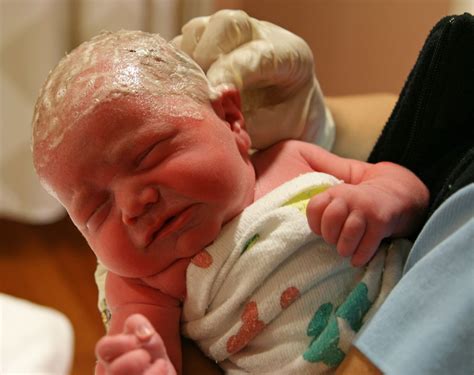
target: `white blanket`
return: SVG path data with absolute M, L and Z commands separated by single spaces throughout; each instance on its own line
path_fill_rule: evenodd
M 66 316 L 56 310 L 42 306 L 8 295 L 0 293 L 0 374 L 35 375 L 64 375 L 69 373 L 72 363 L 74 351 L 74 334 L 72 325 Z
M 218 362 L 229 373 L 312 374 L 330 372 L 341 362 L 359 328 L 381 303 L 400 277 L 405 253 L 409 246 L 408 241 L 397 241 L 380 249 L 366 268 L 352 268 L 348 259 L 340 257 L 333 246 L 328 245 L 308 227 L 305 212 L 309 198 L 339 182 L 335 177 L 320 173 L 308 173 L 286 183 L 254 203 L 224 227 L 218 239 L 210 246 L 194 257 L 187 273 L 187 295 L 183 310 L 183 333 L 195 341 L 205 353 Z

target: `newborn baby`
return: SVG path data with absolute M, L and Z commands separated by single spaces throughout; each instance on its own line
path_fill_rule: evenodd
M 384 237 L 409 235 L 417 227 L 428 201 L 428 191 L 412 172 L 391 163 L 372 164 L 340 158 L 316 146 L 297 141 L 284 141 L 249 156 L 250 141 L 241 112 L 239 93 L 233 89 L 214 94 L 201 70 L 192 60 L 157 35 L 130 31 L 102 34 L 85 43 L 61 60 L 46 81 L 37 102 L 33 124 L 33 152 L 35 167 L 43 185 L 60 201 L 102 264 L 108 269 L 105 291 L 111 317 L 108 335 L 99 341 L 97 373 L 166 374 L 181 371 L 180 321 L 186 334 L 198 342 L 203 351 L 229 372 L 261 373 L 266 372 L 318 373 L 336 367 L 367 313 L 380 303 L 401 270 L 401 258 L 395 248 L 377 253 L 367 268 L 360 268 L 372 258 Z M 276 305 L 268 299 L 270 294 L 279 297 Z M 394 273 L 383 276 L 383 267 Z

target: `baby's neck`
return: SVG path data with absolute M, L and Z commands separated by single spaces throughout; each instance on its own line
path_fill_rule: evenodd
M 190 258 L 183 258 L 173 263 L 163 271 L 149 277 L 141 278 L 144 283 L 156 289 L 158 289 L 166 295 L 180 302 L 184 300 L 186 287 L 185 283 L 186 277 L 186 270 L 191 260 Z
M 301 155 L 297 149 L 293 148 L 284 148 L 285 140 L 276 145 L 272 146 L 268 149 L 256 152 L 251 157 L 251 161 L 254 167 L 256 179 L 255 184 L 255 188 L 254 201 L 260 198 L 284 183 L 302 174 L 312 172 L 313 170 Z

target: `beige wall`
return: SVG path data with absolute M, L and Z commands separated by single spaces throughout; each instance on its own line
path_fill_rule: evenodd
M 254 17 L 267 20 L 280 25 L 303 37 L 310 45 L 314 53 L 316 61 L 316 72 L 326 95 L 335 95 L 386 91 L 395 93 L 399 92 L 432 26 L 443 16 L 449 14 L 453 7 L 453 2 L 461 3 L 457 10 L 464 8 L 463 1 L 445 0 L 216 0 L 217 9 L 227 8 L 242 9 Z

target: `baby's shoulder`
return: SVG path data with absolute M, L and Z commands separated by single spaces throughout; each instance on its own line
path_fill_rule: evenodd
M 301 156 L 301 150 L 310 145 L 306 142 L 290 139 L 286 140 L 280 141 L 272 145 L 267 148 L 262 150 L 258 150 L 254 155 L 258 158 L 267 158 L 279 156 L 285 156 L 289 155 L 294 156 Z
M 304 142 L 293 140 L 282 141 L 264 150 L 256 152 L 252 156 L 252 162 L 255 169 L 257 181 L 257 185 L 261 187 L 262 193 L 266 193 L 285 182 L 297 177 L 302 174 L 314 171 L 302 152 L 308 146 L 313 146 Z
M 255 152 L 252 156 L 252 162 L 256 165 L 271 163 L 273 164 L 278 163 L 287 163 L 288 161 L 295 162 L 299 161 L 303 162 L 306 160 L 303 154 L 303 150 L 310 148 L 314 146 L 306 142 L 295 140 L 283 140 L 271 146 L 266 149 Z

